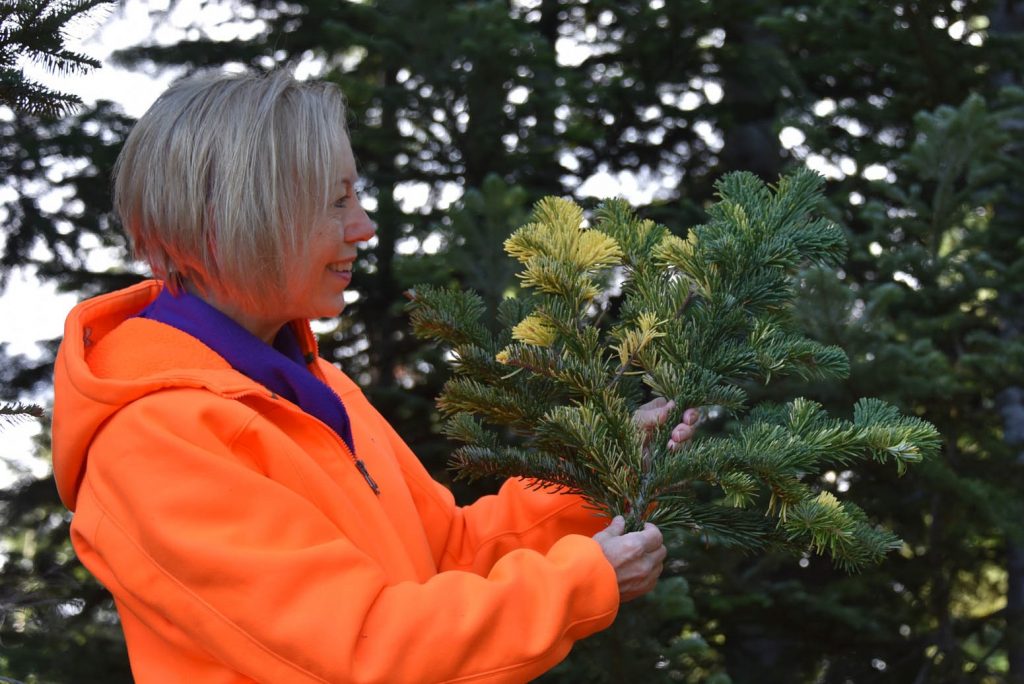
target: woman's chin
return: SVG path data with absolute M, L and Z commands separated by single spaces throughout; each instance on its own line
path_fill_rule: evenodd
M 308 317 L 312 319 L 327 319 L 336 318 L 342 314 L 346 306 L 345 302 L 343 300 L 339 302 L 333 302 L 329 305 L 317 308 L 315 315 Z

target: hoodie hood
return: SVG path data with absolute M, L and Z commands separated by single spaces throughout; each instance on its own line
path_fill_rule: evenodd
M 110 417 L 128 404 L 148 394 L 166 389 L 183 387 L 204 388 L 228 397 L 262 390 L 261 386 L 232 368 L 226 360 L 188 334 L 160 322 L 134 317 L 162 291 L 163 283 L 150 280 L 128 288 L 87 300 L 75 306 L 66 319 L 63 340 L 57 355 L 54 374 L 54 418 L 52 428 L 52 447 L 54 475 L 62 502 L 71 510 L 75 510 L 79 486 L 87 466 L 88 450 L 96 434 Z M 297 327 L 302 347 L 316 349 L 311 333 L 307 325 Z

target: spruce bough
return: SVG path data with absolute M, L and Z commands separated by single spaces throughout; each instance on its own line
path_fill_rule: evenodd
M 821 473 L 865 459 L 894 463 L 899 472 L 937 451 L 939 439 L 934 427 L 877 399 L 861 399 L 854 408 L 852 421 L 831 417 L 815 402 L 801 397 L 784 405 L 760 404 L 750 409 L 746 387 L 792 373 L 804 378 L 845 377 L 849 367 L 844 351 L 808 339 L 795 330 L 787 310 L 796 292 L 795 271 L 805 264 L 835 265 L 846 252 L 842 230 L 814 213 L 821 199 L 821 178 L 811 171 L 798 171 L 770 188 L 750 173 L 730 173 L 717 184 L 719 200 L 709 208 L 709 223 L 690 229 L 685 240 L 651 221 L 638 219 L 624 200 L 604 203 L 586 229 L 582 209 L 570 201 L 549 196 L 536 205 L 532 219 L 505 242 L 505 250 L 523 265 L 519 274 L 525 293 L 501 303 L 496 335 L 481 320 L 486 310 L 481 298 L 470 292 L 419 286 L 407 294 L 414 333 L 450 346 L 453 372 L 438 401 L 448 436 L 462 445 L 453 454 L 453 466 L 462 478 L 527 476 L 540 485 L 580 494 L 596 509 L 609 516 L 624 515 L 628 530 L 640 529 L 647 520 L 664 528 L 685 527 L 713 539 L 751 549 L 779 546 L 829 555 L 836 564 L 851 570 L 879 560 L 901 542 L 892 533 L 871 524 L 858 506 L 840 500 L 822 484 Z M 736 428 L 721 436 L 698 436 L 675 451 L 667 447 L 674 416 L 647 436 L 635 426 L 634 412 L 651 394 L 674 400 L 677 412 L 689 407 L 733 416 Z

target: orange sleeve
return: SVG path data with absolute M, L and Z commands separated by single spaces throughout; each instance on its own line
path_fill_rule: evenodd
M 456 509 L 449 525 L 441 568 L 470 569 L 475 572 L 486 573 L 502 556 L 519 548 L 529 548 L 543 553 L 568 535 L 582 535 L 589 538 L 608 525 L 608 520 L 597 512 L 586 507 L 580 496 L 533 489 L 523 479 L 510 479 L 504 483 L 496 495 L 483 497 L 470 505 Z M 448 490 L 435 483 L 442 496 L 451 496 Z
M 506 480 L 497 494 L 482 497 L 471 505 L 460 507 L 456 506 L 451 492 L 428 476 L 422 466 L 397 434 L 391 429 L 392 449 L 400 459 L 421 517 L 425 522 L 433 553 L 440 570 L 459 569 L 484 574 L 501 558 L 508 553 L 525 548 L 544 553 L 557 542 L 569 535 L 592 536 L 607 526 L 607 518 L 587 506 L 580 496 L 533 488 L 527 480 L 517 478 Z
M 469 563 L 474 570 L 487 565 L 486 573 L 455 570 L 441 572 L 423 582 L 393 581 L 373 550 L 342 532 L 300 488 L 283 486 L 268 474 L 267 453 L 276 453 L 278 469 L 288 442 L 266 420 L 239 402 L 226 402 L 201 391 L 177 390 L 138 400 L 113 417 L 93 442 L 71 533 L 80 557 L 128 611 L 168 641 L 185 640 L 206 650 L 210 657 L 259 682 L 522 682 L 538 676 L 563 658 L 573 642 L 611 624 L 619 603 L 614 574 L 596 542 L 586 536 L 545 533 L 541 550 L 522 549 L 504 553 L 519 542 L 499 541 L 501 522 L 483 523 L 490 512 L 502 511 L 508 523 L 509 499 L 531 501 L 536 492 L 501 496 L 450 518 L 452 542 L 452 559 L 469 547 L 453 537 L 470 535 L 490 541 L 487 563 Z M 241 450 L 239 436 L 256 432 L 262 453 Z M 169 419 L 173 409 L 188 406 L 187 429 Z M 532 539 L 530 530 L 519 530 L 520 539 Z M 540 521 L 535 528 L 557 527 Z

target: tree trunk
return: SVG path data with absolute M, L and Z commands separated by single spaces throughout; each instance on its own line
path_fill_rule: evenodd
M 767 182 L 775 182 L 783 169 L 781 146 L 775 128 L 781 81 L 765 67 L 778 61 L 778 50 L 775 38 L 757 24 L 755 16 L 729 17 L 723 22 L 728 40 L 742 46 L 742 50 L 736 50 L 732 59 L 722 58 L 721 77 L 724 94 L 720 109 L 730 111 L 733 120 L 720 124 L 723 131 L 723 147 L 719 157 L 721 161 L 719 175 L 736 170 L 753 172 Z
M 366 302 L 365 311 L 374 313 L 363 316 L 367 329 L 371 359 L 371 367 L 375 373 L 373 384 L 376 391 L 387 390 L 395 384 L 396 355 L 395 350 L 395 332 L 406 324 L 404 320 L 387 314 L 388 310 L 400 296 L 395 280 L 393 265 L 396 245 L 399 238 L 404 218 L 395 201 L 394 192 L 399 175 L 392 160 L 382 161 L 377 174 L 379 191 L 375 218 L 377 226 L 377 244 L 374 250 L 376 271 L 370 288 L 365 289 Z M 397 114 L 391 100 L 382 98 L 381 126 L 384 131 L 392 131 L 398 136 Z M 383 89 L 387 91 L 396 85 L 397 66 L 388 66 L 383 76 Z
M 1008 684 L 1024 684 L 1024 547 L 1016 543 L 1007 543 L 1007 563 L 1008 585 L 1006 616 L 1006 648 L 1009 667 Z
M 1005 643 L 1009 669 L 1008 684 L 1024 684 L 1024 545 L 1008 536 L 1006 546 L 1007 593 Z M 999 393 L 998 402 L 1004 428 L 1004 440 L 1017 453 L 1012 466 L 1017 472 L 1017 480 L 1024 469 L 1024 388 L 1012 386 Z M 1024 30 L 1024 3 L 1020 0 L 1004 0 L 997 4 L 990 15 L 990 33 L 994 36 L 1020 35 Z M 1005 315 L 1003 335 L 1005 339 L 1017 339 L 1024 324 L 1021 313 L 1024 297 L 1005 291 L 1001 298 L 1001 308 Z M 1020 85 L 1021 72 L 1014 70 L 993 74 L 995 82 L 998 86 Z M 1005 207 L 997 207 L 997 221 L 1002 213 L 1000 209 L 1009 209 Z M 1013 121 L 1014 128 L 1024 125 L 1022 121 Z
M 1008 684 L 1024 684 L 1024 545 L 1008 536 L 1006 544 L 1007 594 L 1005 643 L 1009 668 Z M 1004 438 L 1009 445 L 1017 451 L 1012 467 L 1018 471 L 1024 468 L 1024 389 L 1017 387 L 1010 387 L 999 395 L 1000 410 L 1004 426 Z M 1011 330 L 1008 334 L 1017 335 L 1016 330 Z

